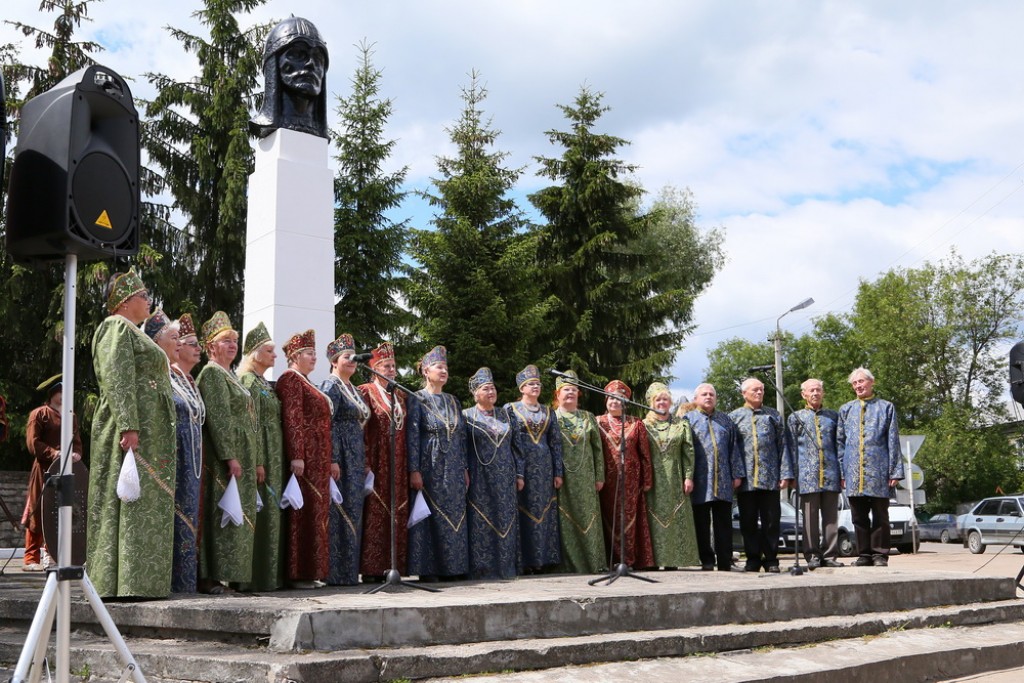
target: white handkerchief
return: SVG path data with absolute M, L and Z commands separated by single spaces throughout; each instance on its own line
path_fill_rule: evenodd
M 292 475 L 282 494 L 279 508 L 284 509 L 290 507 L 296 510 L 303 508 L 304 501 L 301 490 L 295 474 Z
M 374 486 L 375 478 L 374 473 L 371 471 L 367 473 L 364 484 L 364 490 L 366 494 L 372 493 Z
M 410 528 L 432 514 L 427 504 L 422 490 L 417 492 L 412 510 L 410 514 L 407 526 Z
M 229 521 L 239 527 L 243 521 L 242 505 L 235 476 L 230 476 L 230 480 L 223 495 L 218 503 L 218 508 L 223 511 L 221 522 L 221 527 L 226 527 Z
M 125 502 L 133 502 L 139 499 L 141 495 L 141 486 L 133 450 L 130 448 L 123 458 L 116 489 L 119 499 Z
M 330 486 L 330 496 L 333 503 L 338 504 L 342 504 L 344 499 L 340 490 L 336 482 L 333 478 L 329 478 Z
M 264 504 L 258 490 L 256 492 L 256 509 L 258 513 L 263 510 Z

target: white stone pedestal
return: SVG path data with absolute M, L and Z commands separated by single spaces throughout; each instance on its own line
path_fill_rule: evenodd
M 255 169 L 249 180 L 244 310 L 240 347 L 245 335 L 260 321 L 264 322 L 278 348 L 278 360 L 267 379 L 276 379 L 287 367 L 282 347 L 293 334 L 312 328 L 316 333 L 317 366 L 309 378 L 317 384 L 329 374 L 325 353 L 326 345 L 335 338 L 334 303 L 334 210 L 333 175 L 328 166 L 328 140 L 287 129 L 280 129 L 257 142 L 255 153 Z

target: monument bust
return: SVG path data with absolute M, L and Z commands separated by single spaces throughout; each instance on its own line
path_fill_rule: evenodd
M 327 138 L 325 74 L 329 63 L 326 44 L 315 26 L 308 20 L 292 16 L 276 25 L 268 36 L 264 53 L 263 67 L 265 82 L 264 98 L 261 110 L 249 123 L 250 132 L 262 139 L 280 127 Z

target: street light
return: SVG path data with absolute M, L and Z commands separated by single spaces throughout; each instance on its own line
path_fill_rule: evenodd
M 791 308 L 777 318 L 776 333 L 774 340 L 775 368 L 775 374 L 777 409 L 781 416 L 785 417 L 784 408 L 783 388 L 782 365 L 782 356 L 781 319 L 789 313 L 806 308 L 814 303 L 814 298 L 807 298 Z

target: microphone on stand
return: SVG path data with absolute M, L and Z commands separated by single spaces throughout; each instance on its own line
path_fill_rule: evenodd
M 775 368 L 774 364 L 767 364 L 765 365 L 755 366 L 748 369 L 748 372 L 751 373 L 765 372 L 771 370 Z
M 358 363 L 365 362 L 371 359 L 373 354 L 370 351 L 365 353 L 355 354 L 352 358 L 353 361 Z

